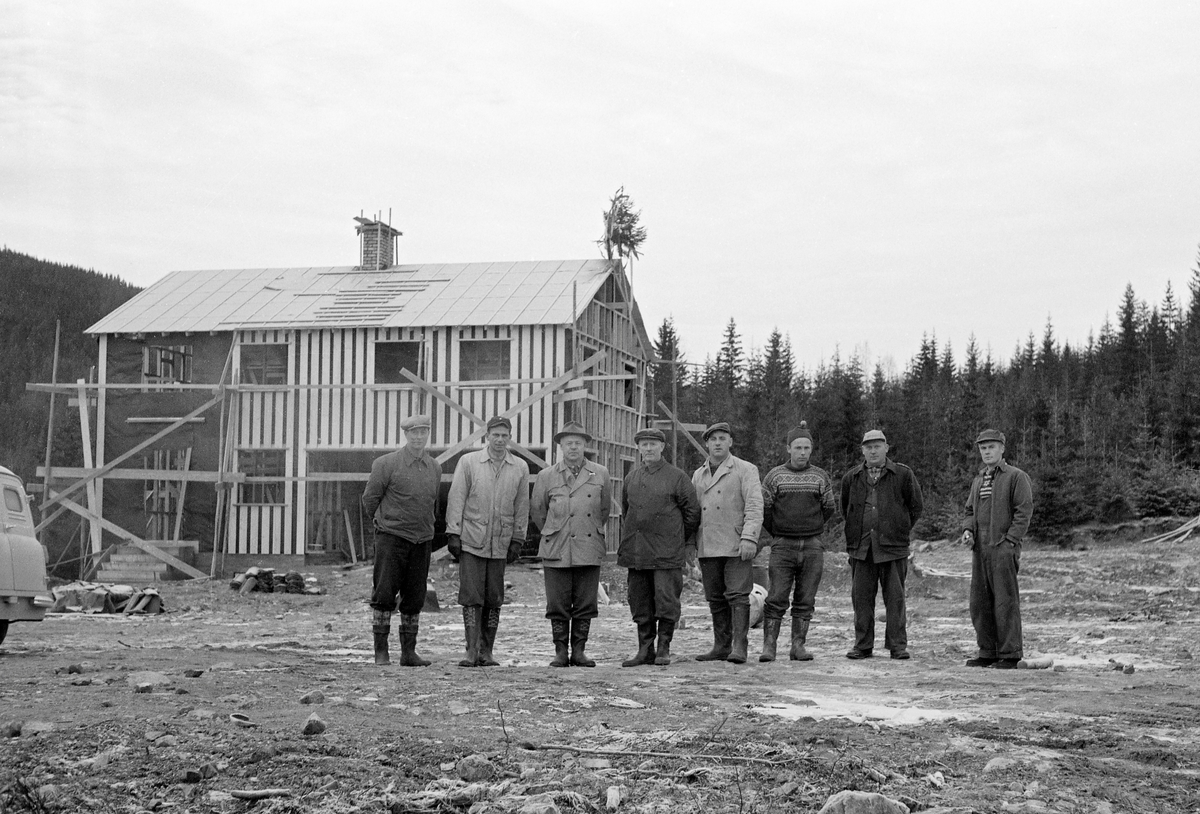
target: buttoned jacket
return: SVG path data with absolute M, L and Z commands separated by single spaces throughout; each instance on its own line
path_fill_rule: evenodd
M 682 568 L 685 562 L 685 543 L 691 539 L 699 526 L 700 510 L 695 488 L 684 471 L 660 460 L 650 464 L 642 464 L 634 468 L 623 482 L 621 539 L 618 550 L 618 565 L 625 568 L 650 570 Z
M 458 462 L 450 489 L 447 508 L 447 533 L 460 535 L 463 550 L 476 556 L 493 559 L 505 558 L 512 540 L 524 541 L 527 535 L 530 509 L 529 470 L 525 461 L 507 451 L 498 475 L 489 460 L 488 449 L 465 454 Z
M 982 469 L 973 480 L 966 506 L 967 513 L 966 528 L 972 532 L 974 549 L 984 538 L 994 547 L 1005 541 L 1019 547 L 1026 534 L 1032 517 L 1033 505 L 1031 480 L 1025 472 L 1001 460 L 997 467 L 993 478 L 989 517 L 981 516 L 979 493 L 986 468 Z M 980 525 L 986 525 L 987 535 L 980 535 Z
M 533 521 L 541 530 L 541 539 L 538 552 L 544 567 L 600 566 L 606 554 L 605 529 L 611 506 L 611 484 L 608 470 L 604 466 L 585 460 L 572 484 L 568 484 L 570 470 L 564 460 L 539 472 L 535 481 L 530 508 Z
M 740 541 L 755 543 L 757 550 L 763 521 L 763 495 L 757 467 L 730 454 L 713 473 L 707 461 L 692 475 L 692 483 L 696 490 L 701 508 L 700 526 L 696 536 L 697 557 L 739 557 Z
M 873 553 L 877 562 L 905 558 L 909 555 L 911 529 L 921 516 L 923 509 L 923 494 L 911 468 L 887 458 L 882 468 L 883 472 L 875 487 L 877 514 L 876 530 L 878 551 Z M 848 554 L 854 555 L 862 549 L 863 515 L 866 500 L 871 488 L 864 463 L 859 463 L 842 477 L 840 506 L 845 522 L 845 535 Z

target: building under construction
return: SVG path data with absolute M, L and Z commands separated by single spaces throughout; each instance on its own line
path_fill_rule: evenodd
M 395 265 L 398 231 L 377 219 L 358 218 L 359 266 L 172 272 L 87 329 L 98 340 L 97 382 L 29 385 L 31 389 L 71 394 L 79 405 L 85 457 L 78 467 L 38 471 L 49 483 L 43 526 L 68 513 L 84 519 L 91 569 L 107 568 L 107 578 L 130 581 L 216 574 L 259 562 L 293 567 L 322 558 L 367 556 L 371 530 L 359 501 L 374 458 L 403 444 L 399 420 L 418 411 L 433 416 L 429 451 L 442 465 L 446 483 L 459 456 L 480 446 L 486 420 L 499 414 L 512 418 L 514 452 L 528 459 L 532 474 L 554 462 L 553 434 L 566 420 L 579 420 L 597 439 L 588 455 L 609 468 L 616 486 L 636 460 L 632 439 L 648 413 L 646 385 L 653 350 L 620 262 L 604 260 Z M 611 523 L 609 547 L 615 549 L 617 523 Z

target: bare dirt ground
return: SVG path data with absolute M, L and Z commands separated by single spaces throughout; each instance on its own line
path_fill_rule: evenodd
M 816 661 L 757 663 L 762 633 L 752 631 L 750 664 L 695 662 L 711 643 L 711 624 L 697 585 L 684 592 L 686 628 L 678 632 L 670 667 L 619 667 L 636 646 L 618 568 L 605 569 L 613 597 L 592 629 L 596 669 L 554 669 L 539 572 L 527 565 L 510 568 L 511 590 L 495 648 L 501 667 L 463 670 L 461 620 L 454 598 L 453 571 L 437 573 L 443 612 L 423 615 L 420 650 L 434 665 L 419 669 L 371 665 L 367 568 L 317 570 L 327 595 L 237 594 L 222 582 L 163 585 L 167 613 L 153 617 L 63 615 L 12 627 L 0 656 L 0 800 L 0 811 L 531 812 L 535 811 L 816 812 L 830 795 L 845 788 L 879 792 L 918 811 L 1200 812 L 1200 547 L 1194 542 L 1136 546 L 1127 541 L 1094 543 L 1081 552 L 1027 545 L 1022 563 L 1027 656 L 1051 655 L 1063 669 L 998 671 L 963 667 L 974 648 L 966 594 L 969 551 L 943 543 L 918 554 L 909 583 L 911 661 L 847 661 L 851 626 L 845 557 L 830 552 L 810 641 Z M 327 725 L 322 735 L 301 734 L 313 712 Z M 250 801 L 241 792 L 270 789 L 288 793 Z M 312 690 L 323 694 L 322 704 L 300 702 Z M 257 726 L 234 725 L 235 712 Z

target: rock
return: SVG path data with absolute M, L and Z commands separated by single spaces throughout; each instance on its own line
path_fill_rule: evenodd
M 517 809 L 518 814 L 560 814 L 560 810 L 554 801 L 554 795 L 547 793 L 534 796 L 527 799 L 519 809 Z
M 818 814 L 909 814 L 910 810 L 906 805 L 881 794 L 858 791 L 846 790 L 837 793 L 829 797 Z
M 135 687 L 142 684 L 149 684 L 153 686 L 163 686 L 171 684 L 172 680 L 167 676 L 161 672 L 149 671 L 138 671 L 129 674 L 126 679 L 126 683 L 130 686 Z
M 1125 664 L 1122 669 L 1123 674 L 1129 675 L 1135 673 L 1135 665 L 1131 664 Z
M 48 802 L 53 801 L 60 797 L 61 792 L 58 786 L 53 784 L 46 784 L 37 788 L 35 792 L 38 798 L 43 802 Z
M 319 690 L 314 690 L 307 693 L 300 698 L 300 703 L 305 705 L 322 704 L 324 703 L 325 699 L 324 693 Z
M 68 666 L 66 669 L 67 674 L 81 674 L 85 671 L 83 665 L 79 663 L 75 663 Z
M 451 701 L 448 706 L 448 708 L 451 714 L 456 716 L 466 714 L 470 712 L 470 708 L 465 704 L 459 701 Z
M 924 778 L 934 789 L 942 789 L 945 785 L 945 781 L 943 773 L 939 771 L 935 771 Z
M 484 755 L 474 754 L 463 758 L 456 763 L 455 769 L 459 777 L 466 782 L 475 782 L 491 779 L 495 774 L 495 767 Z
M 136 685 L 133 691 L 137 694 L 146 694 L 154 692 L 155 684 L 148 682 L 144 682 Z
M 20 736 L 22 727 L 22 721 L 10 720 L 0 723 L 0 736 L 8 738 Z
M 623 798 L 622 787 L 616 786 L 609 786 L 606 791 L 606 808 L 610 811 L 616 811 L 619 807 Z
M 206 779 L 211 778 L 216 776 L 218 772 L 218 768 L 216 764 L 212 762 L 209 762 L 200 767 L 199 772 L 202 777 Z
M 144 739 L 148 741 L 153 742 L 164 736 L 166 733 L 160 730 L 148 729 L 144 734 Z
M 178 740 L 176 736 L 167 734 L 154 741 L 153 745 L 163 748 L 175 748 L 178 744 Z
M 324 627 L 325 632 L 332 632 L 334 629 L 332 623 L 327 622 Z
M 187 714 L 191 717 L 203 720 L 209 720 L 215 718 L 215 712 L 210 709 L 194 709 Z
M 997 757 L 988 761 L 983 770 L 985 774 L 993 772 L 1008 770 L 1018 762 L 1011 758 L 1001 757 Z
M 302 731 L 303 735 L 309 736 L 322 734 L 326 731 L 327 727 L 324 721 L 314 712 L 307 719 Z
M 280 753 L 274 746 L 262 746 L 253 750 L 247 758 L 247 763 L 256 763 L 276 756 Z
M 21 726 L 20 731 L 21 737 L 31 737 L 50 732 L 54 730 L 54 724 L 44 721 L 25 721 Z
M 203 778 L 199 771 L 193 769 L 189 769 L 181 772 L 179 776 L 180 782 L 193 784 L 201 782 Z
M 189 669 L 184 671 L 183 675 L 187 678 L 197 678 L 202 676 L 205 671 L 201 669 Z

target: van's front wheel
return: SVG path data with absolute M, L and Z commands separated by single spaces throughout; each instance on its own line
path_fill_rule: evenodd
M 10 624 L 8 620 L 2 620 L 0 623 L 0 644 L 2 644 L 5 638 Z

